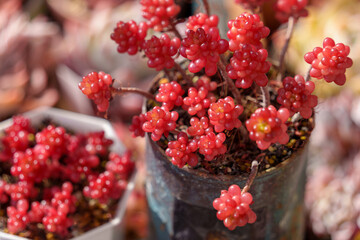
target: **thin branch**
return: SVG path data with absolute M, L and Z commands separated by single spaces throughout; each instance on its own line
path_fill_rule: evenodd
M 192 80 L 189 77 L 186 73 L 186 72 L 179 64 L 175 62 L 175 65 L 174 65 L 176 69 L 176 70 L 180 72 L 183 78 L 187 83 L 188 86 L 192 86 L 193 84 Z
M 155 99 L 154 95 L 150 93 L 137 88 L 129 87 L 121 87 L 117 88 L 111 87 L 111 90 L 112 96 L 119 95 L 121 95 L 125 93 L 134 93 L 139 94 L 149 99 L 154 100 L 156 100 Z
M 300 121 L 301 116 L 299 112 L 298 112 L 294 114 L 291 119 L 291 123 L 292 121 L 293 123 L 298 121 L 299 119 Z
M 205 12 L 209 17 L 210 15 L 210 9 L 209 4 L 207 0 L 202 0 L 203 1 L 204 9 L 205 7 Z
M 245 186 L 244 187 L 241 193 L 243 194 L 243 193 L 247 192 L 250 188 L 258 172 L 258 170 L 259 162 L 257 160 L 253 160 L 252 163 L 251 167 L 251 171 L 248 179 Z
M 235 85 L 234 81 L 231 79 L 229 77 L 226 70 L 226 64 L 224 59 L 221 55 L 220 61 L 218 63 L 218 67 L 220 71 L 220 73 L 222 77 L 226 82 L 230 90 L 233 94 L 238 104 L 239 104 L 243 105 L 241 97 L 240 92 L 236 86 Z
M 262 100 L 263 98 L 262 104 L 264 108 L 268 107 L 270 103 L 270 97 L 269 90 L 267 86 L 263 87 L 260 87 L 260 89 L 262 93 Z
M 287 30 L 285 38 L 285 43 L 283 47 L 280 55 L 279 64 L 279 71 L 278 80 L 281 81 L 282 81 L 284 73 L 284 61 L 285 55 L 288 49 L 289 45 L 293 32 L 295 24 L 295 18 L 293 17 L 289 17 Z
M 174 19 L 173 21 L 171 18 L 170 23 L 170 27 L 169 31 L 172 31 L 176 36 L 177 37 L 181 40 L 183 39 L 181 35 L 177 29 L 176 27 L 176 23 Z
M 307 72 L 305 76 L 305 82 L 309 81 L 310 79 L 310 72 L 312 68 L 312 67 L 311 65 Z

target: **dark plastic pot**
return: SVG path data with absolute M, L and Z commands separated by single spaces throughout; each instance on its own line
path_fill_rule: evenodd
M 242 188 L 245 184 L 248 176 L 216 176 L 189 169 L 180 169 L 172 164 L 159 146 L 148 137 L 146 146 L 147 154 L 147 172 L 146 191 L 151 215 L 152 231 L 150 239 L 189 239 L 193 240 L 202 239 L 303 239 L 304 233 L 304 198 L 305 172 L 307 148 L 300 149 L 291 157 L 275 167 L 258 174 L 254 181 L 250 191 L 253 195 L 254 201 L 251 207 L 257 215 L 257 221 L 253 224 L 249 224 L 244 227 L 239 227 L 232 231 L 228 230 L 216 217 L 216 211 L 212 206 L 212 201 L 219 196 L 222 189 L 226 189 L 232 184 L 237 184 Z

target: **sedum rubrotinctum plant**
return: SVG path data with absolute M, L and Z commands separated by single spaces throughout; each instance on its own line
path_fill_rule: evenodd
M 0 230 L 32 239 L 69 239 L 109 221 L 114 214 L 118 201 L 122 196 L 126 188 L 128 180 L 134 168 L 134 163 L 131 159 L 131 152 L 127 152 L 122 156 L 110 151 L 110 147 L 113 143 L 112 139 L 107 139 L 103 131 L 84 133 L 74 133 L 61 126 L 57 126 L 52 123 L 33 126 L 28 118 L 21 116 L 14 116 L 12 125 L 6 128 L 0 135 Z
M 140 23 L 119 21 L 111 36 L 118 46 L 117 51 L 131 55 L 140 54 L 147 58 L 148 66 L 162 72 L 149 93 L 132 88 L 113 88 L 114 81 L 110 75 L 103 72 L 93 72 L 84 77 L 79 87 L 90 99 L 94 100 L 99 112 L 106 112 L 113 96 L 129 92 L 137 92 L 147 97 L 147 112 L 134 117 L 130 129 L 135 136 L 144 136 L 146 132 L 162 148 L 173 164 L 180 168 L 189 168 L 198 169 L 213 174 L 224 174 L 235 175 L 249 172 L 249 178 L 243 189 L 236 185 L 232 185 L 213 201 L 213 206 L 217 211 L 217 217 L 230 230 L 256 221 L 256 214 L 250 209 L 253 199 L 249 190 L 257 172 L 273 166 L 287 158 L 305 143 L 312 129 L 312 117 L 318 101 L 317 96 L 312 95 L 315 86 L 310 77 L 341 85 L 345 84 L 345 69 L 352 66 L 352 60 L 348 57 L 349 47 L 330 38 L 325 38 L 322 47 L 317 47 L 304 56 L 305 61 L 311 65 L 305 76 L 300 74 L 290 75 L 285 70 L 284 57 L 287 50 L 294 26 L 298 19 L 307 15 L 307 0 L 277 0 L 273 9 L 277 19 L 288 26 L 284 45 L 278 57 L 269 58 L 267 48 L 271 47 L 270 31 L 261 20 L 262 4 L 267 0 L 235 1 L 250 10 L 228 21 L 227 40 L 220 37 L 218 26 L 219 17 L 210 13 L 208 1 L 203 1 L 205 12 L 190 16 L 186 21 L 186 33 L 178 33 L 177 24 L 186 20 L 175 18 L 180 11 L 180 6 L 173 0 L 141 0 L 142 14 L 146 21 Z M 154 33 L 160 31 L 159 35 L 148 36 L 148 32 Z

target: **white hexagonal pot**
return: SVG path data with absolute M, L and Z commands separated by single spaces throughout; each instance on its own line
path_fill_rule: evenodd
M 117 136 L 115 131 L 109 122 L 104 119 L 53 108 L 41 108 L 22 114 L 31 120 L 31 124 L 34 126 L 41 123 L 45 119 L 50 119 L 57 124 L 75 132 L 83 133 L 97 131 L 104 131 L 107 138 L 113 140 L 113 143 L 110 149 L 112 151 L 121 154 L 125 151 L 125 148 Z M 135 169 L 128 183 L 127 188 L 122 197 L 119 201 L 115 217 L 109 222 L 71 239 L 72 240 L 119 240 L 123 239 L 124 223 L 124 214 L 126 209 L 127 201 L 134 187 L 136 173 Z M 27 240 L 29 239 L 6 233 L 0 231 L 0 240 Z M 2 131 L 13 123 L 11 118 L 0 123 L 0 131 Z

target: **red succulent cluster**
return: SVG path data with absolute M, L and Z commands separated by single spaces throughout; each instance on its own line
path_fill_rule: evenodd
M 142 16 L 146 19 L 148 20 L 148 25 L 156 31 L 161 31 L 165 28 L 169 27 L 171 24 L 172 19 L 179 13 L 181 9 L 179 5 L 175 4 L 174 0 L 141 0 L 140 3 L 142 6 Z
M 313 112 L 313 108 L 318 104 L 317 96 L 310 94 L 314 91 L 315 85 L 313 82 L 309 81 L 305 82 L 304 78 L 300 75 L 296 75 L 294 78 L 288 77 L 284 78 L 283 83 L 283 87 L 278 90 L 277 102 L 290 111 L 290 116 L 293 116 L 294 113 L 299 112 L 302 117 L 307 119 L 310 118 Z
M 214 125 L 214 130 L 217 132 L 223 132 L 225 129 L 229 131 L 235 128 L 240 128 L 241 124 L 240 120 L 238 119 L 239 115 L 243 112 L 243 107 L 240 105 L 235 105 L 233 98 L 229 97 L 227 97 L 223 99 L 219 99 L 216 103 L 212 103 L 208 111 L 209 118 L 212 125 Z
M 161 83 L 158 92 L 158 94 L 156 94 L 156 101 L 161 102 L 163 107 L 167 108 L 169 111 L 173 109 L 175 105 L 176 106 L 180 106 L 183 104 L 183 100 L 182 96 L 185 92 L 182 88 L 180 84 L 175 81 L 172 81 L 168 83 Z
M 119 175 L 122 179 L 128 179 L 133 171 L 135 166 L 134 162 L 131 159 L 131 155 L 132 155 L 131 151 L 127 151 L 127 152 L 122 155 L 122 156 L 118 154 L 113 152 L 109 154 L 109 160 L 106 164 L 106 169 L 109 171 Z
M 139 136 L 143 137 L 145 136 L 145 132 L 142 128 L 143 124 L 147 121 L 145 117 L 145 114 L 141 114 L 138 116 L 134 116 L 132 119 L 132 123 L 129 127 L 129 131 L 131 131 L 134 138 Z
M 92 155 L 97 155 L 95 154 L 102 155 L 106 155 L 108 152 L 109 147 L 113 144 L 113 141 L 111 139 L 107 139 L 105 136 L 105 132 L 101 131 L 99 132 L 93 132 L 86 134 L 86 141 L 85 148 L 88 153 Z
M 189 71 L 195 73 L 201 71 L 204 67 L 206 75 L 210 76 L 214 75 L 217 71 L 217 64 L 220 59 L 220 55 L 227 51 L 229 44 L 227 40 L 223 39 L 218 39 L 218 35 L 212 32 L 206 33 L 203 28 L 199 28 L 195 31 L 189 29 L 186 33 L 186 37 L 181 41 L 182 45 L 180 48 L 180 54 L 191 61 L 188 67 Z
M 122 156 L 112 153 L 108 154 L 112 140 L 106 139 L 103 131 L 85 134 L 71 135 L 62 127 L 57 127 L 49 125 L 35 133 L 35 139 L 28 141 L 26 145 L 15 152 L 4 161 L 11 163 L 10 171 L 4 173 L 9 176 L 9 180 L 0 180 L 0 203 L 7 206 L 7 228 L 12 234 L 26 229 L 28 223 L 43 223 L 46 232 L 52 232 L 63 238 L 68 236 L 68 230 L 74 224 L 71 216 L 76 210 L 77 201 L 84 198 L 78 191 L 84 189 L 84 196 L 100 200 L 104 204 L 110 199 L 119 199 L 127 184 L 127 180 L 134 168 L 134 164 L 130 159 L 130 152 Z M 15 117 L 13 124 L 4 131 L 4 135 L 0 140 L 9 139 L 15 130 L 22 131 L 31 129 L 30 121 L 23 117 Z M 102 173 L 104 166 L 99 168 L 101 160 L 107 170 Z M 77 192 L 73 192 L 73 183 L 77 184 Z M 62 182 L 62 188 L 52 184 Z M 35 200 L 42 199 L 41 203 Z M 31 202 L 31 209 L 28 208 Z
M 37 152 L 32 149 L 26 149 L 26 151 L 24 152 L 19 151 L 14 154 L 13 159 L 13 164 L 11 168 L 11 174 L 14 176 L 19 177 L 20 180 L 24 181 L 37 182 L 41 182 L 44 178 L 48 177 L 47 166 L 47 156 L 43 154 Z
M 145 114 L 145 117 L 146 121 L 142 126 L 143 131 L 147 132 L 151 132 L 151 137 L 153 141 L 159 141 L 163 134 L 167 136 L 170 131 L 175 130 L 176 126 L 176 122 L 179 116 L 177 112 L 175 111 L 170 112 L 170 111 L 165 108 L 161 108 L 156 106 L 150 111 Z
M 29 204 L 27 200 L 23 199 L 22 199 L 17 202 L 16 207 L 14 206 L 9 206 L 7 209 L 7 214 L 8 218 L 7 223 L 7 227 L 9 231 L 10 232 L 15 233 L 13 232 L 18 232 L 26 228 L 27 223 L 28 225 L 29 219 L 27 215 L 27 211 L 29 207 Z
M 199 119 L 196 117 L 192 117 L 190 120 L 190 125 L 187 130 L 187 133 L 191 136 L 201 136 L 207 134 L 205 133 L 213 132 L 213 128 L 209 123 L 209 119 L 206 117 L 202 117 Z
M 199 153 L 203 155 L 206 161 L 210 161 L 214 159 L 216 155 L 220 155 L 225 153 L 227 149 L 224 143 L 226 139 L 226 135 L 223 132 L 216 134 L 213 132 L 209 132 L 204 135 L 200 136 L 199 140 L 198 141 Z
M 182 132 L 178 134 L 177 139 L 176 141 L 171 141 L 168 143 L 168 147 L 165 152 L 171 159 L 172 163 L 180 168 L 181 168 L 186 164 L 193 167 L 197 165 L 198 163 L 198 158 L 196 154 L 193 153 L 197 150 L 197 141 L 193 139 L 189 141 L 187 134 L 183 132 Z
M 256 49 L 253 45 L 247 44 L 242 44 L 239 49 L 235 51 L 233 56 L 230 60 L 230 64 L 228 65 L 226 69 L 229 77 L 236 80 L 235 85 L 239 88 L 247 88 L 251 87 L 252 83 L 254 82 L 258 85 L 263 87 L 267 85 L 268 81 L 266 74 L 270 70 L 271 64 L 266 60 L 268 55 L 267 49 Z
M 184 98 L 183 103 L 183 107 L 190 115 L 194 115 L 196 114 L 200 117 L 204 116 L 206 112 L 206 109 L 210 107 L 210 105 L 215 99 L 211 97 L 208 97 L 209 92 L 207 88 L 206 88 L 202 86 L 197 89 L 196 87 L 191 87 L 188 89 L 188 93 L 187 97 Z
M 243 13 L 234 20 L 228 21 L 228 26 L 229 30 L 227 33 L 228 38 L 230 39 L 229 44 L 229 50 L 234 51 L 240 49 L 242 44 L 249 44 L 254 46 L 259 49 L 259 48 L 263 48 L 262 44 L 260 40 L 267 37 L 270 32 L 269 28 L 265 27 L 259 16 L 260 15 L 247 13 Z
M 31 141 L 34 137 L 33 135 L 34 131 L 30 125 L 30 121 L 22 116 L 13 116 L 13 122 L 12 126 L 6 129 L 5 132 L 6 136 L 1 139 L 1 142 L 3 146 L 3 149 L 0 154 L 0 162 L 11 158 L 14 153 L 18 151 L 23 151 L 27 148 Z
M 218 39 L 220 39 L 219 30 L 217 26 L 218 25 L 219 19 L 217 15 L 213 15 L 209 16 L 207 14 L 203 13 L 199 13 L 193 16 L 190 16 L 186 25 L 187 29 L 195 31 L 200 28 L 204 29 L 205 33 L 209 33 L 212 35 L 218 35 Z
M 263 3 L 269 0 L 235 0 L 235 2 L 243 6 L 244 8 L 252 10 L 252 9 L 256 9 L 258 7 L 262 6 Z
M 85 187 L 83 191 L 84 195 L 85 196 L 90 198 L 99 200 L 100 203 L 105 203 L 109 201 L 109 199 L 119 199 L 121 196 L 126 187 L 127 183 L 123 180 L 120 181 L 115 173 L 111 171 L 106 171 L 102 173 L 97 177 L 89 182 L 89 185 Z
M 308 15 L 308 11 L 304 8 L 307 6 L 308 0 L 277 0 L 275 7 L 276 14 L 275 17 L 281 22 L 287 22 L 290 16 L 296 19 L 297 19 L 301 17 L 305 17 Z
M 45 151 L 45 153 L 43 154 L 49 155 L 53 157 L 53 159 L 59 159 L 62 154 L 66 152 L 67 148 L 67 144 L 69 136 L 66 132 L 66 130 L 62 127 L 56 127 L 52 125 L 49 125 L 41 131 L 37 133 L 36 133 L 35 137 L 37 145 L 42 147 Z
M 339 85 L 343 85 L 346 80 L 345 74 L 346 68 L 351 67 L 353 63 L 351 58 L 348 57 L 350 50 L 349 46 L 345 45 L 342 43 L 335 44 L 334 40 L 330 38 L 325 38 L 323 42 L 323 48 L 319 47 L 314 48 L 312 52 L 305 54 L 304 58 L 307 63 L 311 64 L 312 67 L 310 72 L 310 76 L 319 79 L 323 78 L 327 82 L 333 82 Z
M 285 123 L 288 119 L 290 115 L 289 111 L 285 108 L 277 110 L 274 106 L 271 105 L 266 108 L 258 108 L 251 116 L 246 122 L 246 127 L 249 132 L 250 139 L 256 141 L 258 147 L 262 150 L 266 149 L 273 143 L 279 142 L 281 144 L 285 144 L 289 141 L 289 137 L 287 133 L 287 127 Z
M 148 58 L 147 66 L 151 68 L 155 68 L 158 72 L 164 69 L 170 69 L 174 67 L 175 63 L 174 59 L 172 57 L 177 54 L 180 46 L 180 38 L 174 38 L 172 39 L 165 33 L 159 38 L 153 35 L 151 39 L 145 41 L 142 47 L 144 50 L 145 54 Z
M 217 218 L 223 221 L 225 226 L 230 230 L 234 230 L 237 226 L 241 227 L 244 226 L 248 223 L 254 223 L 256 220 L 256 215 L 250 208 L 250 206 L 253 202 L 253 198 L 251 194 L 247 192 L 242 193 L 240 187 L 236 185 L 231 185 L 228 190 L 222 190 L 220 197 L 215 199 L 213 202 L 213 206 L 217 211 Z
M 118 45 L 117 50 L 120 53 L 126 53 L 126 52 L 130 55 L 134 55 L 138 52 L 142 45 L 147 34 L 148 26 L 145 22 L 142 22 L 138 25 L 135 21 L 131 21 L 127 22 L 119 21 L 116 27 L 111 35 L 111 39 L 115 41 Z
M 4 184 L 4 188 L 3 195 L 1 198 L 5 198 L 9 199 L 8 197 L 4 197 L 5 195 L 10 196 L 11 202 L 16 202 L 22 199 L 25 199 L 34 197 L 37 193 L 34 187 L 34 183 L 33 182 L 25 181 L 19 181 L 15 183 L 2 183 Z
M 82 92 L 90 99 L 94 101 L 94 102 L 97 106 L 98 111 L 102 112 L 106 112 L 109 106 L 109 100 L 110 100 L 112 96 L 111 92 L 112 78 L 110 74 L 107 74 L 103 72 L 92 72 L 87 75 L 83 77 L 81 82 L 79 83 L 79 87 Z

